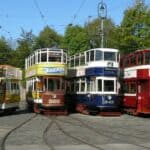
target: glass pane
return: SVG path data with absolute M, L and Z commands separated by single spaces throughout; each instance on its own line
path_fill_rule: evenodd
M 51 52 L 49 52 L 48 55 L 48 61 L 51 62 L 61 62 L 61 53 Z
M 115 61 L 116 61 L 116 53 L 114 52 L 104 52 L 104 60 L 108 61 L 106 60 Z
M 90 51 L 90 61 L 94 61 L 94 51 Z
M 54 91 L 54 81 L 52 79 L 48 79 L 48 91 Z
M 95 60 L 102 60 L 102 52 L 97 50 L 96 49 L 96 53 L 95 58 L 96 56 Z
M 114 81 L 110 80 L 104 80 L 104 91 L 110 92 L 114 92 Z
M 135 83 L 131 83 L 130 86 L 130 93 L 135 93 L 136 92 L 136 88 Z
M 100 78 L 98 81 L 98 91 L 102 91 L 102 80 Z
M 150 64 L 150 52 L 146 52 L 145 55 L 145 64 Z
M 80 58 L 80 65 L 84 65 L 85 63 L 85 56 L 83 54 Z
M 46 62 L 47 60 L 47 53 L 45 52 L 46 53 L 41 53 L 41 62 Z
M 86 52 L 86 61 L 89 62 L 89 52 Z

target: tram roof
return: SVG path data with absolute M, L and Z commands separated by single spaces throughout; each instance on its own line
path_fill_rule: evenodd
M 119 50 L 118 49 L 110 48 L 92 48 L 94 49 L 90 49 L 86 51 L 96 50 L 107 51 L 118 52 Z
M 59 48 L 53 47 L 51 48 L 45 48 L 37 49 L 33 52 L 39 51 L 43 51 L 47 50 L 52 51 L 62 51 L 62 49 L 65 53 L 67 50 Z

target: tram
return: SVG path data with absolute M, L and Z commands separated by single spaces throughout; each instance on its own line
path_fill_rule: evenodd
M 115 115 L 120 115 L 120 101 L 118 97 L 119 81 L 118 83 L 119 63 L 119 50 L 115 49 L 107 48 L 94 48 L 96 49 L 91 49 L 76 55 L 72 56 L 71 55 L 69 59 L 68 76 L 68 80 L 70 84 L 69 84 L 67 92 L 68 99 L 70 100 L 70 107 L 72 104 L 76 111 L 86 114 Z
M 67 71 L 67 53 L 64 49 L 52 48 L 41 48 L 43 49 L 38 49 L 34 51 L 31 55 L 27 57 L 25 61 L 26 79 L 26 97 L 28 108 L 36 113 L 40 113 L 59 114 L 67 114 L 67 105 L 65 99 L 65 91 L 66 85 L 65 78 Z
M 13 66 L 7 65 L 0 65 L 0 111 L 3 112 L 8 112 L 10 113 L 15 111 L 19 108 L 19 104 L 21 99 L 20 93 L 20 89 L 21 85 L 20 82 L 22 79 L 22 73 L 21 69 L 17 68 Z
M 132 53 L 126 55 L 121 58 L 120 65 L 122 72 L 123 85 L 122 89 L 123 97 L 123 105 L 124 111 L 130 114 L 136 115 L 143 114 L 150 114 L 150 49 L 144 49 L 142 50 L 138 50 Z

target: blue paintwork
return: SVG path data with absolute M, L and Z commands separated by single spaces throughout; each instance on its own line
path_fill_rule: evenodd
M 118 75 L 118 69 L 117 68 L 105 67 L 90 67 L 92 68 L 87 68 L 85 71 L 86 76 L 103 76 L 114 77 Z
M 81 103 L 86 105 L 88 106 L 92 106 L 102 108 L 111 108 L 118 107 L 118 97 L 119 96 L 110 94 L 106 95 L 93 94 L 89 95 L 91 94 L 78 94 L 77 93 L 76 98 L 77 103 Z M 111 96 L 111 99 L 107 98 L 110 96 Z

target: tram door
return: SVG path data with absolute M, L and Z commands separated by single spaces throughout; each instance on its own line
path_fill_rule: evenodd
M 149 94 L 150 96 L 149 91 L 150 93 L 149 88 L 150 88 L 149 85 L 149 80 L 140 80 L 138 83 L 137 98 L 137 111 L 143 113 L 141 112 L 146 112 L 148 107 L 150 107 L 150 99 Z

